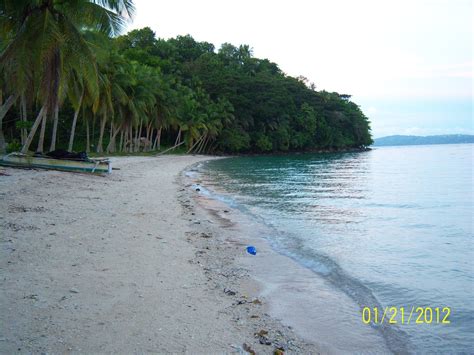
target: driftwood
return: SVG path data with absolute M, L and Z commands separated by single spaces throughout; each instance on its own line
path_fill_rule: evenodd
M 170 148 L 166 149 L 166 150 L 155 155 L 155 156 L 159 156 L 162 155 L 167 152 L 173 150 L 179 146 L 185 143 L 185 141 L 181 141 L 183 142 L 177 144 Z

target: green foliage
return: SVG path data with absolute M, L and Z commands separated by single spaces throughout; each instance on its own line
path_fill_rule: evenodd
M 250 147 L 250 138 L 249 134 L 241 129 L 237 128 L 225 128 L 219 136 L 218 143 L 219 148 L 223 151 L 230 152 L 237 152 L 248 151 Z
M 6 151 L 7 153 L 16 152 L 20 150 L 22 146 L 20 142 L 16 139 L 13 140 L 7 144 Z
M 277 130 L 272 133 L 272 138 L 271 140 L 273 144 L 273 150 L 278 151 L 288 151 L 290 147 L 290 135 L 287 127 L 283 126 L 280 126 Z
M 263 134 L 259 134 L 257 139 L 256 140 L 255 144 L 257 149 L 261 152 L 267 152 L 271 150 L 272 150 L 273 146 L 272 145 L 272 141 L 267 136 Z
M 28 121 L 16 121 L 15 123 L 15 127 L 18 129 L 30 129 L 32 127 L 33 123 L 34 122 Z
M 73 115 L 79 116 L 76 147 L 87 149 L 93 146 L 110 152 L 123 151 L 130 153 L 158 149 L 161 144 L 169 146 L 184 141 L 183 151 L 233 153 L 307 151 L 312 150 L 357 148 L 371 145 L 370 123 L 358 106 L 350 100 L 349 95 L 319 91 L 303 77 L 295 78 L 285 75 L 276 64 L 266 59 L 254 58 L 252 49 L 247 45 L 235 46 L 225 42 L 217 51 L 211 43 L 197 41 L 189 35 L 164 40 L 156 37 L 155 33 L 148 27 L 130 32 L 118 37 L 112 37 L 123 25 L 121 14 L 133 13 L 133 2 L 128 0 L 99 2 L 82 0 L 71 2 L 52 1 L 55 10 L 65 15 L 59 20 L 48 12 L 48 6 L 37 11 L 20 27 L 19 20 L 32 1 L 17 1 L 9 0 L 0 5 L 0 12 L 11 17 L 0 16 L 2 73 L 5 79 L 0 88 L 7 94 L 27 94 L 28 119 L 36 115 L 43 102 L 58 104 L 61 108 L 58 138 L 68 137 Z M 18 121 L 10 126 L 13 138 L 18 137 L 22 128 L 31 129 L 30 123 Z M 97 2 L 111 9 L 109 21 L 101 17 Z M 19 115 L 20 105 L 16 105 L 8 114 L 10 123 Z

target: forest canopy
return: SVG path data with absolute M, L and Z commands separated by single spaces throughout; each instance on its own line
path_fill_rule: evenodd
M 41 151 L 58 149 L 94 151 L 100 153 L 152 151 L 179 144 L 196 153 L 255 153 L 349 149 L 366 147 L 372 143 L 369 121 L 350 96 L 318 90 L 303 77 L 295 78 L 285 74 L 275 62 L 254 57 L 249 45 L 222 44 L 217 50 L 212 43 L 196 41 L 189 35 L 163 40 L 148 27 L 117 36 L 123 26 L 123 16 L 134 13 L 131 1 L 104 1 L 104 6 L 95 5 L 94 11 L 108 11 L 110 23 L 99 16 L 79 16 L 63 2 L 50 1 L 51 7 L 24 15 L 34 1 L 4 1 L 0 10 L 1 37 L 0 149 L 19 150 Z M 87 11 L 94 2 L 78 1 L 73 4 Z

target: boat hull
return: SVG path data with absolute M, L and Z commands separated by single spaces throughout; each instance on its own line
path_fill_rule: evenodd
M 55 159 L 54 158 L 30 156 L 22 154 L 13 153 L 3 157 L 0 161 L 0 165 L 13 167 L 34 168 L 49 169 L 76 172 L 82 172 L 102 174 L 106 173 L 110 174 L 112 170 L 111 162 L 108 160 L 94 160 L 92 159 L 87 161 Z

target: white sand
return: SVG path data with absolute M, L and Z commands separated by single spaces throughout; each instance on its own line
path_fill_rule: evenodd
M 222 352 L 242 352 L 244 342 L 258 352 L 272 353 L 278 346 L 294 352 L 315 352 L 317 348 L 300 340 L 293 332 L 265 314 L 265 305 L 256 300 L 258 285 L 248 277 L 248 271 L 235 264 L 233 252 L 241 246 L 225 239 L 226 221 L 197 209 L 189 190 L 180 185 L 180 171 L 189 165 L 210 158 L 187 156 L 165 156 L 157 158 L 116 158 L 113 166 L 121 168 L 106 177 L 52 171 L 0 168 L 0 353 L 24 352 L 65 353 L 69 352 L 102 353 L 184 352 L 197 353 Z M 261 330 L 269 331 L 263 338 L 254 334 Z

